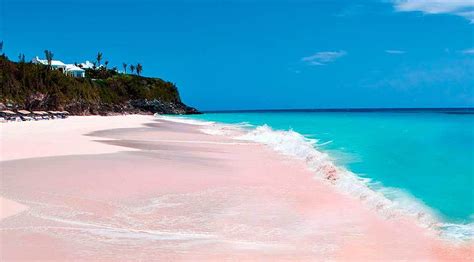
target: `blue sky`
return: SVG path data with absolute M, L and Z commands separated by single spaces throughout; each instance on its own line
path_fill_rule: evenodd
M 474 3 L 469 0 L 368 0 L 364 1 L 268 0 L 158 0 L 136 0 L 132 1 L 90 0 L 75 1 L 65 0 L 0 0 L 0 38 L 5 42 L 4 51 L 15 61 L 19 53 L 24 53 L 29 60 L 36 55 L 42 56 L 45 49 L 52 50 L 55 58 L 71 63 L 94 59 L 98 51 L 103 52 L 105 60 L 120 67 L 122 62 L 143 64 L 143 75 L 161 77 L 177 84 L 184 102 L 203 110 L 234 109 L 401 107 L 457 107 L 474 106 Z

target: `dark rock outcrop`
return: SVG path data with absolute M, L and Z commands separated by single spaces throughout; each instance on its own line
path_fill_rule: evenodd
M 134 108 L 142 111 L 163 114 L 199 114 L 200 112 L 194 108 L 188 106 L 180 102 L 163 102 L 157 99 L 150 100 L 142 99 L 134 100 L 129 103 Z

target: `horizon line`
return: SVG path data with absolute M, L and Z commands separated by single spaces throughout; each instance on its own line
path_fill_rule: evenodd
M 219 110 L 203 110 L 200 112 L 207 113 L 232 113 L 271 112 L 366 112 L 387 111 L 385 112 L 394 111 L 450 111 L 472 111 L 474 114 L 474 107 L 368 107 L 366 108 L 312 108 L 290 109 L 284 109 L 280 108 L 274 109 L 241 109 Z

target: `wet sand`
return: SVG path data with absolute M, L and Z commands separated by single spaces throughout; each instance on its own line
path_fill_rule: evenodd
M 277 154 L 265 146 L 251 142 L 237 141 L 225 136 L 214 136 L 202 133 L 197 126 L 154 119 L 150 116 L 118 116 L 114 117 L 87 117 L 29 123 L 27 132 L 19 122 L 1 125 L 1 149 L 0 196 L 21 206 L 23 208 L 7 208 L 15 212 L 0 219 L 0 260 L 36 259 L 47 260 L 187 260 L 296 260 L 303 261 L 326 260 L 473 260 L 473 243 L 454 244 L 438 239 L 434 232 L 420 227 L 410 217 L 384 218 L 358 200 L 342 194 L 327 184 L 314 178 L 303 163 Z

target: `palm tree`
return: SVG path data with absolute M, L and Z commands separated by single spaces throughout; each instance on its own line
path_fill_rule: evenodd
M 24 63 L 25 61 L 25 55 L 20 53 L 18 57 L 20 63 Z
M 44 51 L 48 64 L 48 68 L 51 69 L 51 66 L 52 60 L 54 56 L 54 55 L 51 51 L 47 50 Z
M 105 61 L 104 63 L 105 67 L 106 70 L 109 63 L 109 61 Z
M 100 63 L 102 59 L 103 54 L 100 52 L 98 52 L 97 57 L 96 56 L 98 66 L 100 66 Z
M 142 65 L 139 63 L 136 65 L 136 69 L 137 75 L 140 75 L 143 69 Z
M 125 75 L 127 72 L 127 64 L 125 63 L 122 64 L 124 71 Z
M 128 67 L 130 68 L 132 75 L 135 69 L 135 66 L 133 64 Z
M 2 40 L 0 43 L 0 53 L 4 52 L 3 51 L 3 47 L 4 43 Z

